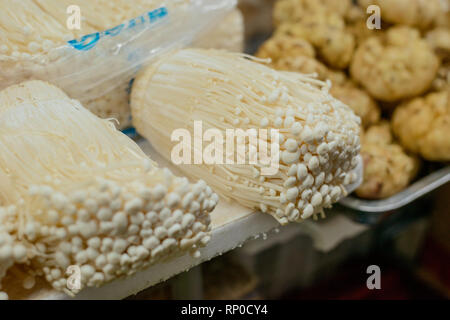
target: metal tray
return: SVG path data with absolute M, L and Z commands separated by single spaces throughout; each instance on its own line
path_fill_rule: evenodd
M 450 166 L 447 166 L 428 175 L 412 184 L 402 191 L 388 198 L 380 200 L 365 200 L 350 196 L 343 198 L 340 202 L 340 204 L 348 208 L 364 212 L 375 213 L 381 213 L 398 209 L 404 206 L 429 193 L 450 181 Z

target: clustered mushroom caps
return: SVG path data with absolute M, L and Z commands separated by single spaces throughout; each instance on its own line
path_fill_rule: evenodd
M 0 91 L 0 148 L 9 151 L 0 153 L 0 284 L 8 269 L 15 264 L 21 264 L 28 276 L 24 278 L 24 287 L 28 289 L 33 286 L 35 276 L 42 276 L 56 289 L 70 294 L 75 293 L 67 289 L 67 266 L 79 265 L 81 273 L 81 288 L 101 285 L 117 278 L 131 275 L 144 268 L 184 252 L 190 252 L 195 258 L 200 256 L 198 249 L 208 243 L 211 229 L 209 212 L 217 205 L 218 197 L 203 180 L 191 185 L 186 178 L 175 177 L 168 169 L 160 169 L 139 148 L 132 140 L 116 130 L 110 122 L 98 118 L 84 108 L 76 100 L 71 100 L 59 89 L 41 81 L 32 81 Z M 0 292 L 0 298 L 8 298 L 6 292 Z
M 439 14 L 435 22 L 435 25 L 439 27 L 444 27 L 449 28 L 450 26 L 450 0 L 441 0 L 442 9 Z
M 417 30 L 402 26 L 391 28 L 386 32 L 368 39 L 359 46 L 354 55 L 350 68 L 350 72 L 353 78 L 361 84 L 373 97 L 382 101 L 392 102 L 418 95 L 426 91 L 431 85 L 435 77 L 439 67 L 439 59 L 434 53 L 432 49 L 421 37 Z
M 273 15 L 274 19 L 274 24 L 277 26 L 283 23 L 297 22 L 306 16 L 313 14 L 329 12 L 333 12 L 343 17 L 347 13 L 351 6 L 351 0 L 316 0 L 312 1 L 308 0 L 279 0 L 275 2 Z
M 412 155 L 406 153 L 404 149 L 398 143 L 394 141 L 389 122 L 385 121 L 379 123 L 371 126 L 362 134 L 361 143 L 361 155 L 363 160 L 364 170 L 363 182 L 355 191 L 359 197 L 369 199 L 382 199 L 393 195 L 404 189 L 412 180 L 416 175 L 418 171 L 420 162 L 418 158 Z
M 450 29 L 447 25 L 447 27 L 438 27 L 426 33 L 425 39 L 434 50 L 436 54 L 441 60 L 441 64 L 437 73 L 437 75 L 432 84 L 432 90 L 437 91 L 442 91 L 447 90 L 450 86 Z
M 245 206 L 270 213 L 283 225 L 291 221 L 300 221 L 322 212 L 323 207 L 329 207 L 346 193 L 345 186 L 353 182 L 356 177 L 351 171 L 356 167 L 359 150 L 359 131 L 360 119 L 345 105 L 331 96 L 326 83 L 301 74 L 277 71 L 255 62 L 252 57 L 213 50 L 185 49 L 166 57 L 139 74 L 134 83 L 131 99 L 134 126 L 168 160 L 171 155 L 171 134 L 175 129 L 186 128 L 193 134 L 193 121 L 202 120 L 204 130 L 215 127 L 225 134 L 225 129 L 279 128 L 280 160 L 279 172 L 272 176 L 261 176 L 262 164 L 228 165 L 199 165 L 179 166 L 186 175 L 203 179 L 217 192 L 226 199 L 237 201 Z M 250 142 L 245 141 L 247 151 Z
M 443 3 L 448 0 L 425 0 L 427 1 L 419 0 L 358 0 L 359 4 L 365 9 L 371 5 L 375 5 L 379 7 L 384 20 L 394 24 L 398 24 L 425 29 L 433 25 L 441 15 L 444 10 Z
M 380 29 L 375 28 L 370 30 L 367 26 L 368 13 L 367 15 L 365 8 L 363 9 L 360 5 L 355 4 L 350 7 L 345 16 L 346 30 L 353 35 L 356 43 L 355 48 L 359 46 L 363 42 L 370 37 L 378 35 L 382 33 L 389 28 L 383 20 L 381 22 Z
M 366 127 L 379 121 L 381 112 L 376 102 L 363 90 L 362 90 L 341 71 L 335 71 L 328 68 L 323 64 L 315 59 L 315 52 L 312 46 L 305 39 L 281 34 L 275 34 L 264 43 L 257 52 L 256 57 L 264 59 L 270 59 L 270 65 L 278 70 L 284 70 L 297 72 L 314 75 L 320 80 L 325 81 L 329 80 L 333 83 L 329 91 L 333 96 L 347 105 L 361 118 L 363 126 Z
M 439 69 L 436 77 L 433 81 L 432 86 L 433 91 L 442 91 L 447 90 L 450 86 L 450 60 L 445 63 L 442 64 Z
M 404 189 L 417 173 L 418 158 L 406 152 L 418 153 L 425 159 L 433 161 L 448 161 L 449 153 L 448 136 L 450 103 L 446 102 L 450 79 L 449 30 L 450 0 L 423 1 L 419 0 L 361 0 L 353 4 L 342 1 L 342 8 L 337 8 L 334 1 L 280 0 L 275 5 L 273 16 L 276 29 L 273 36 L 261 46 L 257 56 L 272 59 L 271 64 L 274 68 L 311 74 L 315 72 L 320 80 L 333 82 L 329 93 L 354 110 L 360 117 L 367 134 L 363 134 L 361 152 L 365 166 L 365 182 L 357 191 L 358 196 L 374 199 L 387 197 Z M 352 81 L 342 73 L 333 71 L 328 68 L 340 68 L 327 58 L 326 52 L 338 52 L 332 43 L 343 44 L 342 35 L 349 33 L 353 36 L 357 49 L 352 53 L 349 69 Z M 381 8 L 381 29 L 370 30 L 366 27 L 370 13 L 365 11 L 370 4 Z M 386 129 L 386 122 L 379 123 L 381 117 L 378 102 L 389 112 L 396 108 L 391 119 L 394 132 L 399 140 L 394 142 L 390 129 Z M 301 40 L 307 40 L 314 45 L 314 51 L 309 51 L 306 45 L 295 46 Z M 320 47 L 321 34 L 331 35 L 327 45 Z M 387 136 L 381 132 L 389 133 L 389 142 L 382 140 Z M 342 54 L 333 56 L 342 60 Z M 315 50 L 320 61 L 315 60 Z M 321 32 L 328 28 L 331 32 Z M 417 97 L 424 94 L 428 96 Z
M 330 66 L 337 69 L 343 69 L 347 67 L 351 61 L 355 48 L 355 37 L 346 28 L 344 18 L 335 12 L 325 11 L 319 11 L 319 12 L 305 16 L 295 22 L 285 22 L 278 27 L 275 32 L 278 34 L 283 34 L 303 38 L 310 42 L 316 49 L 319 56 Z
M 381 117 L 381 111 L 377 104 L 375 100 L 371 98 L 369 94 L 360 88 L 350 80 L 347 80 L 346 82 L 340 85 L 332 85 L 330 90 L 330 94 L 350 107 L 357 115 L 361 117 L 362 126 L 367 127 L 378 122 Z
M 298 56 L 304 56 L 314 58 L 316 54 L 314 47 L 310 43 L 304 39 L 295 37 L 291 35 L 280 34 L 271 37 L 260 46 L 255 56 L 262 59 L 271 58 L 271 64 L 276 65 L 279 59 L 286 57 L 289 57 L 293 59 Z
M 450 88 L 448 87 L 441 91 L 431 93 L 423 97 L 419 97 L 406 102 L 400 105 L 395 109 L 392 120 L 393 131 L 403 145 L 408 151 L 419 154 L 424 158 L 431 161 L 450 161 Z
M 438 56 L 443 60 L 450 60 L 450 29 L 443 27 L 438 27 L 426 33 L 425 39 L 435 51 Z
M 261 63 L 269 63 L 271 67 L 278 70 L 293 71 L 313 75 L 320 80 L 325 81 L 332 76 L 327 67 L 315 59 L 316 52 L 313 46 L 306 40 L 301 37 L 282 33 L 277 33 L 262 44 L 255 55 L 257 58 L 264 59 Z

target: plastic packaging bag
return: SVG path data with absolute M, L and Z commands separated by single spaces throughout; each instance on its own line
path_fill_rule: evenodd
M 236 5 L 236 0 L 168 0 L 160 2 L 158 7 L 107 30 L 91 33 L 69 41 L 64 45 L 50 50 L 46 55 L 36 56 L 31 59 L 23 59 L 11 56 L 0 57 L 0 88 L 29 79 L 39 79 L 48 81 L 60 87 L 72 97 L 81 101 L 92 111 L 101 117 L 119 119 L 121 129 L 126 127 L 129 122 L 128 91 L 133 78 L 141 66 L 174 49 L 189 45 L 202 31 L 206 30 L 225 17 Z

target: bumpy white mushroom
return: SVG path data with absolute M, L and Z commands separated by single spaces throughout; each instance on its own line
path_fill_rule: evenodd
M 325 83 L 298 73 L 276 71 L 253 61 L 251 57 L 214 50 L 187 49 L 176 52 L 149 67 L 136 78 L 131 97 L 133 120 L 138 131 L 147 138 L 164 157 L 171 160 L 171 153 L 175 143 L 170 141 L 173 131 L 180 128 L 186 128 L 194 138 L 194 121 L 202 121 L 203 131 L 215 127 L 225 138 L 227 129 L 258 129 L 263 128 L 279 130 L 280 160 L 278 173 L 271 175 L 262 175 L 262 170 L 267 166 L 262 163 L 250 164 L 251 150 L 256 145 L 245 138 L 246 164 L 197 164 L 180 167 L 186 175 L 201 178 L 208 182 L 214 190 L 227 199 L 231 199 L 251 208 L 256 208 L 271 214 L 282 224 L 308 218 L 320 212 L 346 194 L 344 186 L 355 179 L 352 169 L 356 167 L 359 150 L 359 129 L 360 119 L 345 105 L 331 96 Z M 257 139 L 266 143 L 274 142 L 271 138 L 260 135 Z M 259 157 L 264 152 L 260 142 Z M 275 155 L 272 149 L 267 154 Z
M 175 177 L 168 169 L 161 169 L 141 151 L 131 139 L 116 130 L 111 122 L 97 118 L 78 102 L 70 99 L 60 89 L 40 81 L 32 81 L 7 88 L 0 92 L 0 178 L 0 282 L 12 265 L 19 264 L 30 277 L 43 276 L 56 290 L 66 290 L 67 268 L 72 265 L 79 266 L 81 273 L 81 288 L 88 286 L 99 286 L 118 277 L 130 275 L 143 268 L 183 252 L 199 255 L 198 249 L 209 242 L 210 218 L 209 213 L 215 206 L 219 197 L 202 181 L 191 185 L 186 178 Z M 25 281 L 26 288 L 32 287 L 33 281 Z M 0 293 L 0 297 L 8 297 L 5 293 Z

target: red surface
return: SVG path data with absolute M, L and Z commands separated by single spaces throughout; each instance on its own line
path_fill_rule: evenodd
M 431 237 L 428 237 L 425 242 L 424 246 L 420 260 L 420 268 L 433 276 L 433 278 L 437 281 L 450 292 L 450 252 L 447 248 Z

